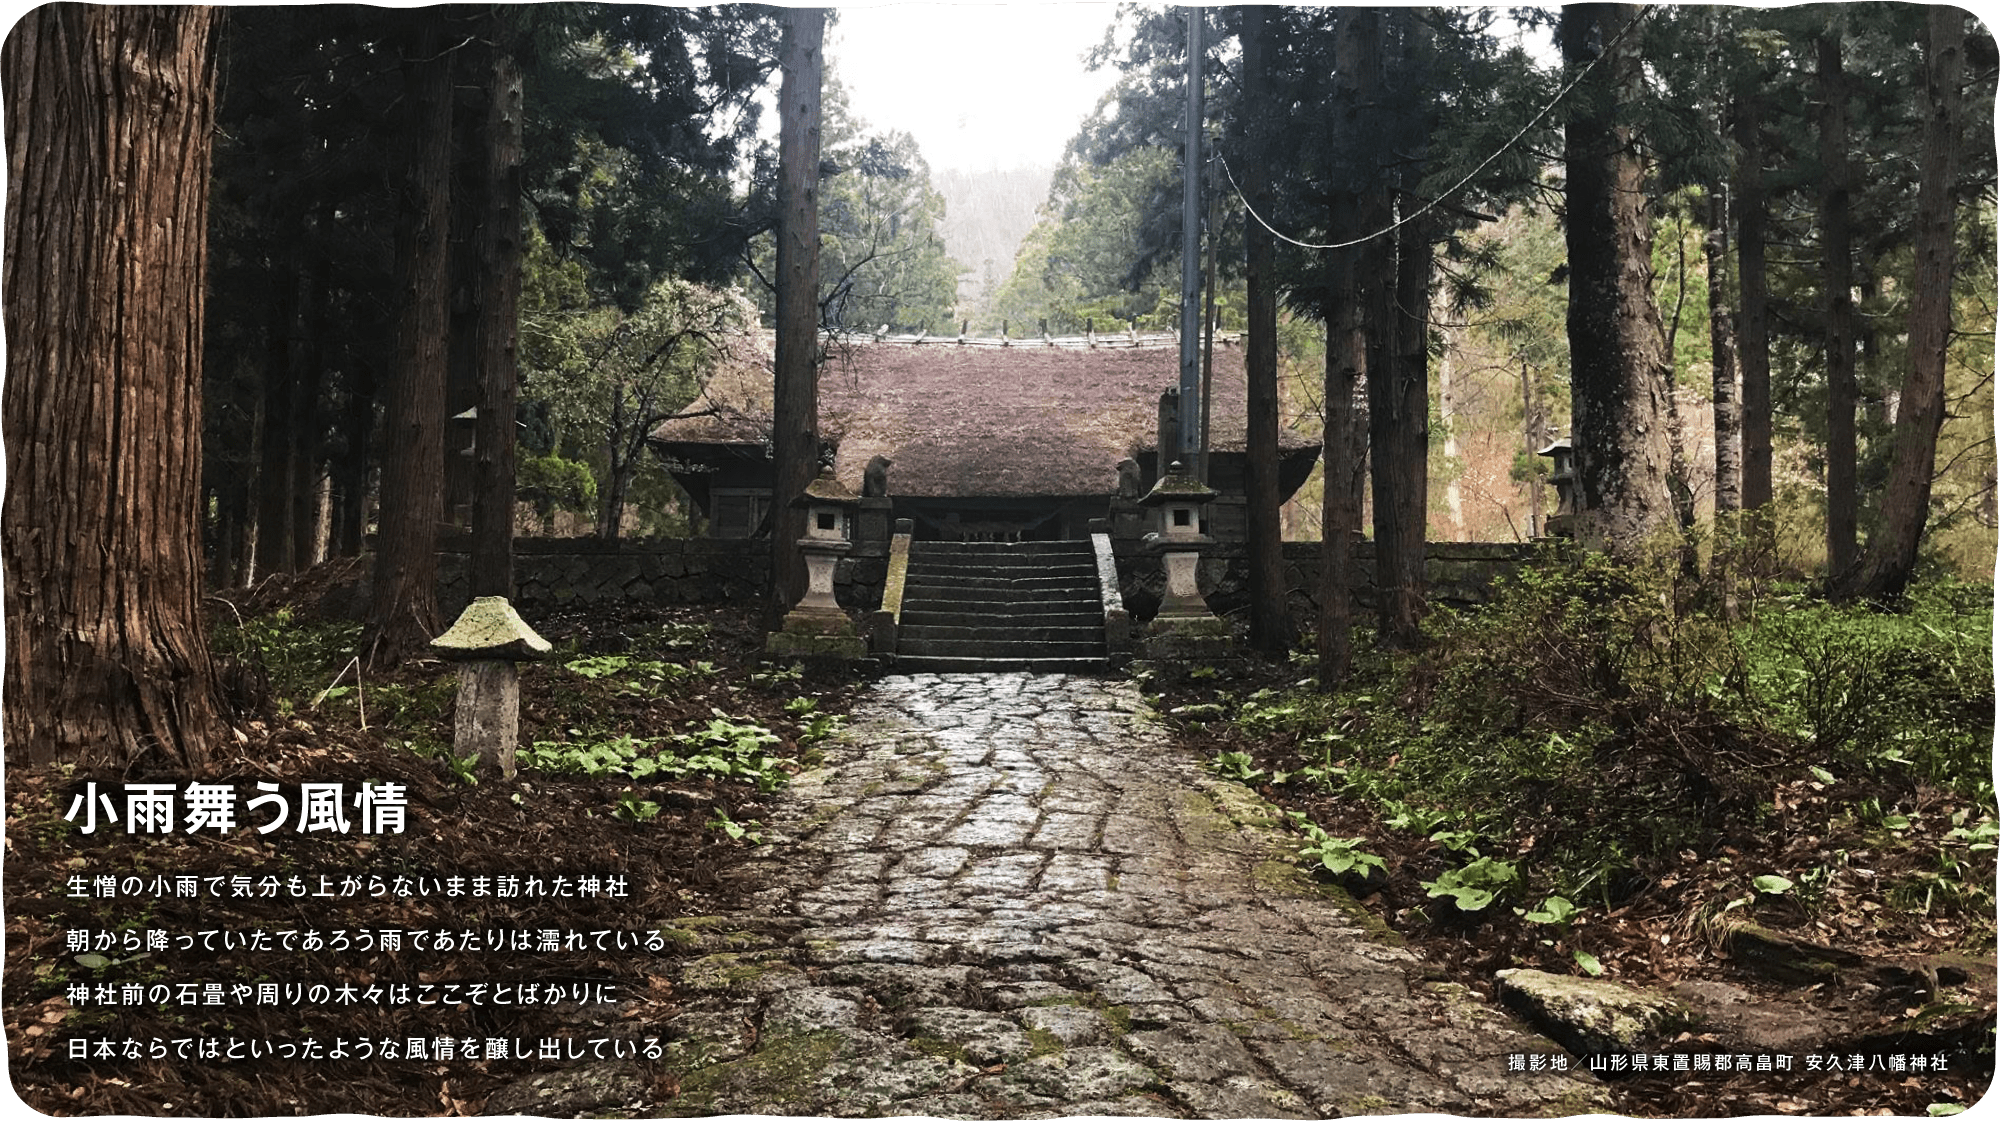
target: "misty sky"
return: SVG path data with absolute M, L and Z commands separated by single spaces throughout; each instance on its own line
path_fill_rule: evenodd
M 1099 41 L 1114 19 L 1114 3 L 1043 3 L 1024 0 L 1012 3 L 921 3 L 843 4 L 829 33 L 827 53 L 850 96 L 850 107 L 874 129 L 909 131 L 933 169 L 984 170 L 1056 163 L 1081 120 L 1116 79 L 1111 69 L 1090 73 L 1080 57 Z

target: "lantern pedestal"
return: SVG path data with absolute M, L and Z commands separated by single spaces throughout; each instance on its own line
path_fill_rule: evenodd
M 459 759 L 477 757 L 481 767 L 497 770 L 503 779 L 514 779 L 519 731 L 519 661 L 542 658 L 553 647 L 522 620 L 504 596 L 476 597 L 449 629 L 431 642 L 432 650 L 458 662 L 459 684 L 455 708 L 454 753 Z
M 846 661 L 866 657 L 868 644 L 846 612 L 837 604 L 834 581 L 837 562 L 853 548 L 847 538 L 853 511 L 862 501 L 840 483 L 828 467 L 790 504 L 807 509 L 807 536 L 797 541 L 804 558 L 809 586 L 797 604 L 784 618 L 779 630 L 768 635 L 764 654 L 769 658 L 799 658 Z
M 1190 663 L 1230 659 L 1233 651 L 1228 624 L 1213 614 L 1199 590 L 1198 579 L 1200 557 L 1213 548 L 1214 540 L 1200 531 L 1202 511 L 1217 493 L 1185 473 L 1182 464 L 1175 462 L 1149 493 L 1140 500 L 1141 505 L 1159 509 L 1159 531 L 1145 537 L 1146 548 L 1161 555 L 1166 585 L 1158 613 L 1143 629 L 1137 655 L 1156 669 L 1184 669 Z

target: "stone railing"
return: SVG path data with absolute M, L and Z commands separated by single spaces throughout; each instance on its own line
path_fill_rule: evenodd
M 1093 532 L 1091 538 L 1099 583 L 1104 617 L 1106 651 L 1113 656 L 1129 655 L 1132 649 L 1130 616 L 1124 605 L 1120 576 L 1110 536 L 1105 532 Z

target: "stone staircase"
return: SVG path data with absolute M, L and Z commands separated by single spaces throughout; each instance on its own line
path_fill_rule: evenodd
M 1094 554 L 1088 541 L 1040 541 L 1015 543 L 913 542 L 911 547 L 896 647 L 898 672 L 1101 672 L 1109 666 L 1105 637 L 1105 615 Z

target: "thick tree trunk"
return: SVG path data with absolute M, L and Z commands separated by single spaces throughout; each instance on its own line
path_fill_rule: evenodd
M 1662 325 L 1651 294 L 1650 245 L 1642 167 L 1629 126 L 1618 122 L 1618 108 L 1638 100 L 1643 80 L 1636 35 L 1617 36 L 1641 11 L 1635 4 L 1577 4 L 1563 8 L 1558 34 L 1568 71 L 1575 74 L 1602 50 L 1606 54 L 1573 100 L 1564 136 L 1570 297 L 1568 319 L 1572 381 L 1573 438 L 1582 499 L 1580 538 L 1622 553 L 1636 549 L 1648 538 L 1676 523 L 1669 487 Z
M 780 215 L 777 236 L 777 303 L 773 435 L 772 584 L 769 619 L 772 625 L 804 595 L 807 579 L 798 541 L 805 536 L 805 511 L 789 504 L 807 488 L 817 471 L 818 223 L 818 178 L 825 9 L 799 8 L 788 11 L 781 48 L 780 135 Z
M 1741 509 L 1754 515 L 1745 528 L 1756 536 L 1760 547 L 1768 544 L 1770 507 L 1773 497 L 1769 322 L 1769 303 L 1766 264 L 1766 188 L 1764 184 L 1761 103 L 1755 90 L 1742 93 L 1735 102 L 1735 136 L 1741 152 L 1736 174 L 1738 280 L 1740 309 L 1737 357 L 1741 372 Z
M 375 411 L 376 378 L 365 365 L 351 363 L 346 373 L 347 395 L 342 419 L 343 453 L 335 474 L 339 490 L 339 514 L 335 530 L 340 557 L 359 557 L 363 552 L 367 519 Z
M 1254 220 L 1246 225 L 1247 267 L 1246 274 L 1248 334 L 1245 355 L 1247 387 L 1247 431 L 1246 435 L 1248 548 L 1251 647 L 1265 653 L 1282 654 L 1297 637 L 1288 609 L 1283 566 L 1278 472 L 1277 293 L 1274 237 Z M 1242 72 L 1246 96 L 1254 105 L 1268 95 L 1270 45 L 1266 42 L 1268 14 L 1262 6 L 1241 7 Z M 1244 174 L 1246 190 L 1254 208 L 1268 213 L 1268 173 L 1263 159 L 1250 159 Z M 1253 137 L 1253 144 L 1270 138 Z
M 444 502 L 444 429 L 448 319 L 448 213 L 451 143 L 451 54 L 445 51 L 439 9 L 418 9 L 403 18 L 416 22 L 404 58 L 406 158 L 396 233 L 398 281 L 395 367 L 390 380 L 381 489 L 380 529 L 370 617 L 369 661 L 392 664 L 425 646 L 441 629 L 437 599 L 437 535 Z
M 20 17 L 0 53 L 9 170 L 3 283 L 8 375 L 0 399 L 8 457 L 4 520 L 6 650 L 4 728 L 9 764 L 57 761 L 121 772 L 142 761 L 199 771 L 222 724 L 200 607 L 201 365 L 217 11 L 211 8 L 47 5 Z
M 477 351 L 480 357 L 471 520 L 470 592 L 474 596 L 514 596 L 512 555 L 516 465 L 517 340 L 522 247 L 522 78 L 511 56 L 497 46 L 493 51 L 484 139 L 486 149 L 481 187 L 485 204 L 480 233 Z
M 1823 271 L 1827 389 L 1826 510 L 1827 573 L 1830 581 L 1839 579 L 1858 559 L 1856 407 L 1858 394 L 1855 367 L 1852 251 L 1847 150 L 1846 96 L 1838 32 L 1820 35 L 1817 45 L 1817 87 L 1821 103 L 1819 136 L 1822 188 L 1819 201 Z
M 1951 316 L 1955 242 L 1951 191 L 1961 134 L 1964 11 L 1946 4 L 1929 8 L 1926 87 L 1927 101 L 1915 231 L 1915 265 L 1908 320 L 1910 366 L 1901 393 L 1894 427 L 1894 455 L 1879 514 L 1859 563 L 1830 585 L 1833 598 L 1866 598 L 1887 603 L 1901 598 L 1911 576 L 1928 514 L 1938 435 L 1945 412 L 1945 369 Z
M 295 258 L 289 247 L 274 251 L 269 293 L 271 303 L 266 336 L 257 479 L 257 530 L 254 579 L 293 570 L 291 492 L 296 447 L 290 430 L 295 379 L 293 338 L 297 308 L 297 284 L 294 269 Z M 288 244 L 299 235 L 294 215 L 281 222 L 283 238 Z
M 1726 516 L 1742 509 L 1741 411 L 1735 356 L 1735 333 L 1730 301 L 1727 204 L 1721 183 L 1711 183 L 1708 188 L 1708 211 L 1704 250 L 1709 282 L 1709 329 L 1712 360 L 1711 392 L 1714 410 L 1715 472 L 1715 499 L 1717 514 Z
M 1432 249 L 1422 220 L 1400 227 L 1395 242 L 1394 289 L 1382 286 L 1389 297 L 1381 303 L 1387 335 L 1387 368 L 1369 367 L 1373 509 L 1378 595 L 1378 644 L 1405 650 L 1421 643 L 1420 623 L 1425 610 L 1424 563 L 1428 497 L 1428 378 L 1426 345 Z
M 1328 691 L 1338 686 L 1351 671 L 1353 592 L 1357 570 L 1354 542 L 1360 528 L 1360 500 L 1353 480 L 1358 470 L 1356 397 L 1368 358 L 1362 313 L 1361 270 L 1368 246 L 1330 251 L 1323 318 L 1327 328 L 1323 392 L 1322 509 L 1321 571 L 1317 641 L 1319 683 Z M 1379 14 L 1372 9 L 1353 8 L 1342 11 L 1335 34 L 1338 135 L 1342 147 L 1361 134 L 1363 109 L 1373 100 L 1380 35 Z M 1347 241 L 1366 233 L 1360 199 L 1350 184 L 1336 184 L 1329 210 L 1329 234 L 1332 241 Z
M 294 571 L 302 571 L 323 559 L 324 541 L 319 513 L 325 475 L 320 398 L 326 367 L 325 353 L 328 346 L 328 303 L 331 297 L 331 262 L 323 245 L 314 252 L 314 263 L 307 278 L 307 297 L 302 318 L 296 377 L 291 403 L 290 427 L 293 433 L 291 519 L 293 542 L 291 556 Z M 330 213 L 322 212 L 319 236 L 323 238 Z

